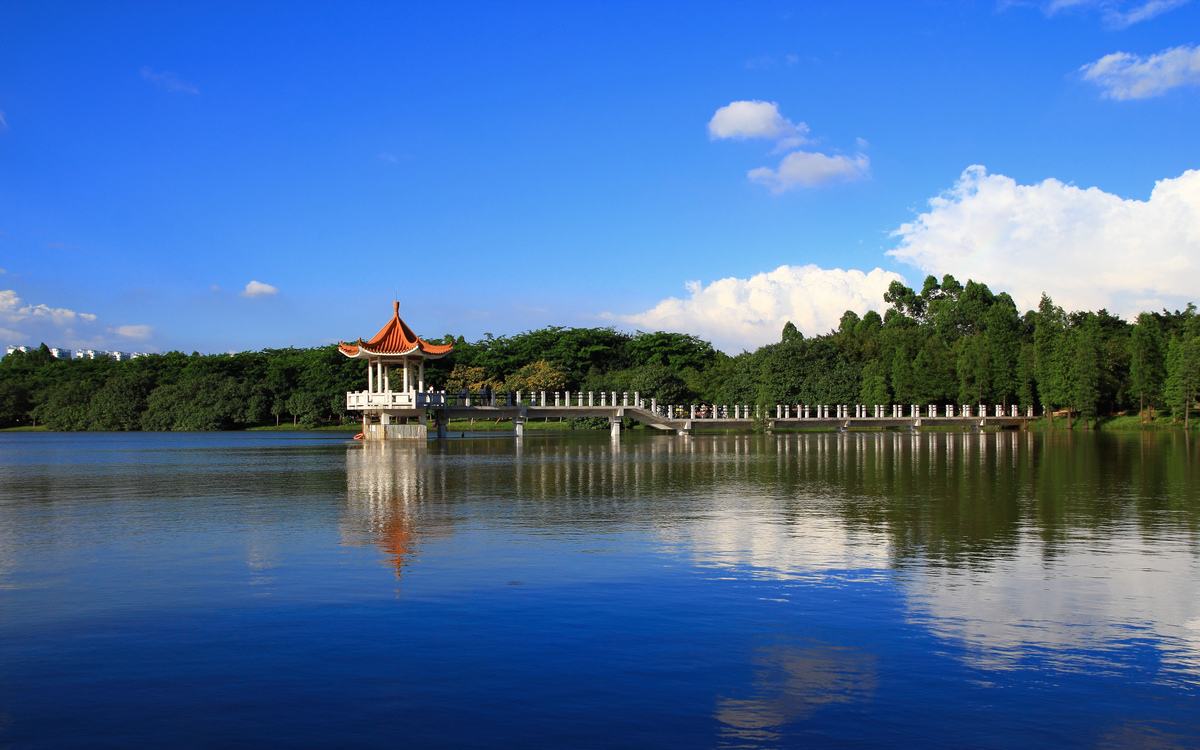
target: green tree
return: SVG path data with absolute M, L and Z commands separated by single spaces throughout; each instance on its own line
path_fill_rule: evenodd
M 504 390 L 532 392 L 547 391 L 551 392 L 564 390 L 567 383 L 567 374 L 545 360 L 537 360 L 519 368 L 504 383 Z
M 906 404 L 913 403 L 917 397 L 917 392 L 913 369 L 913 361 L 905 348 L 897 348 L 892 358 L 890 375 L 892 392 L 898 402 Z
M 1072 328 L 1068 334 L 1069 348 L 1068 365 L 1069 403 L 1084 421 L 1086 425 L 1090 425 L 1096 416 L 1098 401 L 1100 397 L 1100 329 L 1097 317 L 1089 314 L 1081 324 Z
M 991 387 L 990 382 L 992 371 L 988 342 L 984 336 L 978 334 L 961 338 L 958 343 L 957 368 L 959 387 L 958 393 L 960 402 L 977 404 L 987 402 Z
M 1016 369 L 1016 383 L 1018 403 L 1023 406 L 1030 406 L 1036 404 L 1036 358 L 1034 345 L 1029 342 L 1021 343 Z
M 1200 318 L 1192 316 L 1185 324 L 1182 331 L 1171 339 L 1168 347 L 1166 367 L 1165 394 L 1174 416 L 1182 415 L 1185 429 L 1190 429 L 1190 414 L 1200 389 Z
M 1160 402 L 1165 374 L 1165 361 L 1160 324 L 1156 317 L 1149 313 L 1142 313 L 1137 318 L 1129 339 L 1129 353 L 1130 367 L 1129 371 L 1130 387 L 1138 399 L 1139 414 L 1144 414 L 1148 405 L 1151 410 L 1151 418 L 1154 405 Z
M 859 395 L 859 403 L 867 405 L 885 405 L 891 403 L 886 377 L 880 362 L 872 361 L 863 368 L 861 389 Z
M 1065 366 L 1067 357 L 1064 353 L 1066 319 L 1063 310 L 1055 305 L 1047 295 L 1043 294 L 1036 315 L 1033 339 L 1037 393 L 1042 401 L 1043 410 L 1052 423 L 1054 407 L 1066 404 L 1069 399 Z

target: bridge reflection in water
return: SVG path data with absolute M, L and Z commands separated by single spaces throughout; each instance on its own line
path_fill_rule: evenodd
M 1164 664 L 1190 681 L 1200 676 L 1200 578 L 1197 574 L 1200 518 L 1193 446 L 1173 434 L 1128 437 L 1052 435 L 1030 432 L 905 434 L 879 432 L 643 438 L 616 443 L 586 439 L 460 441 L 421 447 L 396 443 L 353 446 L 347 450 L 348 538 L 368 539 L 385 551 L 399 569 L 426 540 L 449 544 L 456 519 L 550 539 L 587 533 L 650 541 L 659 551 L 694 566 L 762 580 L 822 580 L 850 575 L 886 581 L 900 588 L 911 620 L 964 647 L 963 658 L 981 668 L 1015 668 L 1032 648 L 1059 666 L 1107 663 L 1118 657 L 1132 627 L 1156 635 Z
M 1200 690 L 1200 501 L 1193 445 L 1173 436 L 1048 436 L 1035 432 L 921 433 L 872 432 L 737 436 L 644 437 L 614 442 L 592 439 L 467 440 L 421 446 L 397 442 L 348 447 L 345 539 L 377 545 L 397 568 L 419 564 L 421 548 L 455 544 L 455 525 L 511 540 L 516 558 L 534 544 L 556 547 L 556 570 L 539 570 L 549 584 L 559 572 L 590 563 L 562 540 L 611 540 L 605 549 L 643 545 L 654 552 L 631 556 L 650 566 L 658 556 L 704 580 L 765 584 L 784 607 L 813 587 L 873 587 L 897 599 L 907 624 L 943 642 L 965 668 L 1013 672 L 1031 665 L 1070 672 L 1127 672 L 1134 649 L 1152 647 L 1161 666 L 1154 681 Z M 880 644 L 844 634 L 839 641 L 801 632 L 772 630 L 766 622 L 745 657 L 752 663 L 753 682 L 714 696 L 713 713 L 726 743 L 781 743 L 780 728 L 836 707 L 873 701 L 882 679 Z M 1142 737 L 1142 727 L 1114 729 L 1120 737 Z

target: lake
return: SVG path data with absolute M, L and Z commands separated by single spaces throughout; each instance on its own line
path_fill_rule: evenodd
M 676 436 L 595 433 L 362 445 L 334 433 L 0 434 L 0 747 L 250 746 L 507 747 L 1197 747 L 1200 736 L 1200 449 L 1181 434 L 901 433 Z

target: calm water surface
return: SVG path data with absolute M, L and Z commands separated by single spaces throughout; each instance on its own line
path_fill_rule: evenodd
M 17 747 L 241 745 L 427 747 L 1200 747 L 1200 460 L 1197 445 L 1177 435 L 879 434 L 676 437 L 626 434 L 618 445 L 604 435 L 465 440 L 418 446 L 349 444 L 342 436 L 294 434 L 8 434 L 0 435 L 0 745 Z

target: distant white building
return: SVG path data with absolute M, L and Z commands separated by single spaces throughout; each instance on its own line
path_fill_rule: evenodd
M 52 347 L 48 350 L 53 357 L 64 360 L 83 359 L 92 360 L 106 358 L 110 358 L 117 361 L 125 361 L 148 355 L 144 352 L 129 352 L 89 349 L 72 349 Z M 6 356 L 18 351 L 27 353 L 37 348 L 24 345 L 7 345 L 5 351 Z

